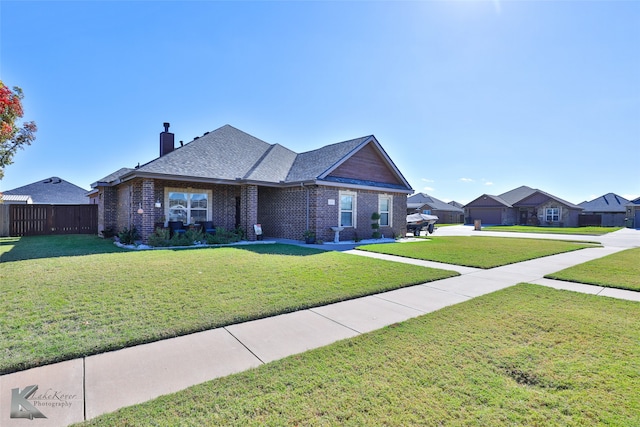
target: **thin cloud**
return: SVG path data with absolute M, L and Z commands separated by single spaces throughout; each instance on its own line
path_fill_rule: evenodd
M 483 184 L 486 186 L 492 186 L 493 184 L 493 182 L 489 181 L 488 181 Z
M 424 178 L 422 178 L 421 181 L 429 183 L 434 183 L 435 181 L 430 179 Z
M 423 187 L 423 191 L 432 192 L 434 191 L 434 188 L 430 187 L 426 186 L 428 187 Z
M 466 182 L 474 182 L 474 180 L 470 178 L 460 178 L 459 181 Z

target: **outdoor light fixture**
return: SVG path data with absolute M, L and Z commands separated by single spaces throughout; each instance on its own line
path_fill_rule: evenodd
M 139 209 L 137 211 L 138 214 L 143 214 L 144 212 L 144 211 L 141 206 L 141 202 L 139 205 Z
M 157 208 L 161 208 L 161 201 L 160 203 L 159 198 L 155 203 L 155 207 Z

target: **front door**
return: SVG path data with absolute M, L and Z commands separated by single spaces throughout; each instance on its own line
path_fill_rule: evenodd
M 520 219 L 519 224 L 522 225 L 527 225 L 528 221 L 528 211 L 524 210 L 521 210 L 520 213 Z

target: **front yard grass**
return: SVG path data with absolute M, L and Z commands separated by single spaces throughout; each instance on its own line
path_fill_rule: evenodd
M 89 426 L 114 426 L 178 425 L 182 426 L 225 425 L 259 426 L 268 425 L 434 425 L 502 426 L 525 425 L 581 426 L 592 425 L 623 426 L 640 425 L 640 401 L 636 398 L 640 385 L 640 329 L 637 324 L 640 313 L 640 303 L 557 290 L 529 284 L 521 284 L 389 327 L 265 365 L 258 368 L 198 385 L 183 391 L 99 417 L 83 424 Z
M 598 236 L 617 231 L 623 227 L 597 227 L 593 226 L 583 227 L 555 227 L 533 226 L 483 226 L 482 231 L 516 232 L 527 233 L 555 234 L 578 235 L 593 235 Z
M 478 237 L 455 237 L 431 237 L 427 240 L 417 242 L 395 243 L 380 245 L 364 245 L 356 249 L 373 252 L 452 264 L 486 269 L 542 257 L 595 246 L 590 244 L 565 241 L 529 239 L 522 238 Z
M 619 252 L 594 260 L 565 269 L 545 276 L 548 278 L 615 288 L 640 291 L 640 247 Z
M 94 254 L 82 256 L 65 256 L 64 245 L 71 254 L 76 254 L 75 246 L 90 245 L 84 236 L 65 236 L 63 245 L 60 238 L 49 239 L 56 244 L 49 248 L 42 238 L 23 238 L 12 243 L 5 238 L 0 271 L 0 374 L 227 325 L 454 276 L 459 273 L 377 260 L 342 253 L 321 251 L 289 245 L 264 245 L 198 249 L 103 253 L 112 251 L 113 243 L 103 247 L 104 242 L 95 237 Z M 38 251 L 30 249 L 32 239 Z

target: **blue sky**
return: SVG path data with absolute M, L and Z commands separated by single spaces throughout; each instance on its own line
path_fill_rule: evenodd
M 415 190 L 448 201 L 469 202 L 482 194 L 500 194 L 521 185 L 539 188 L 576 204 L 612 191 L 628 198 L 640 196 L 640 1 L 382 1 L 320 2 L 24 1 L 0 1 L 0 78 L 9 86 L 20 86 L 24 91 L 25 120 L 35 120 L 39 128 L 35 143 L 17 154 L 0 182 L 0 192 L 54 175 L 88 189 L 91 183 L 122 167 L 131 167 L 158 157 L 158 138 L 163 122 L 169 122 L 177 140 L 188 141 L 228 123 L 269 143 L 278 143 L 299 153 L 373 133 Z

